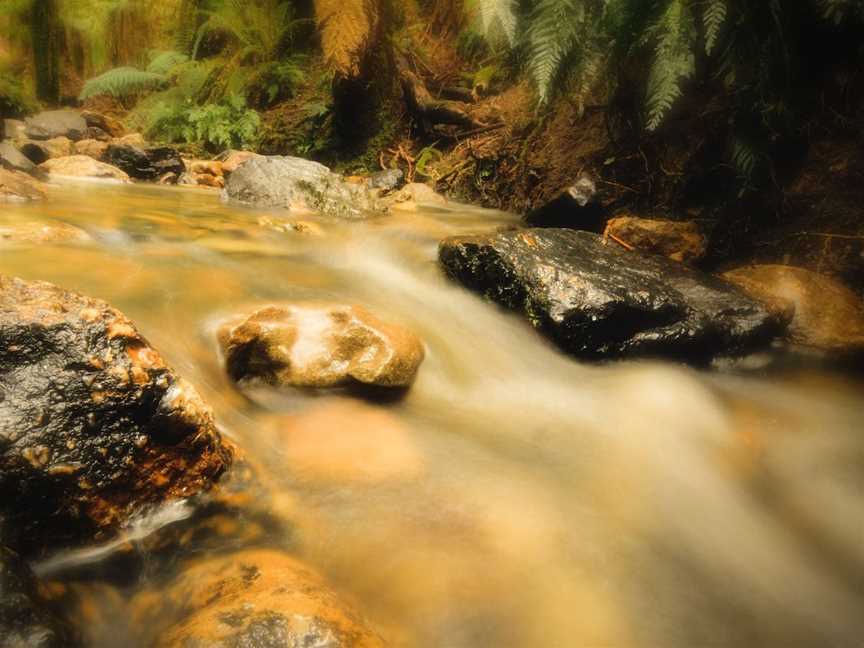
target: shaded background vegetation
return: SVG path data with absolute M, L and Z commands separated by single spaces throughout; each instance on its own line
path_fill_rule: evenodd
M 526 211 L 550 199 L 585 172 L 597 178 L 607 207 L 701 219 L 714 229 L 717 259 L 742 251 L 777 254 L 778 237 L 828 228 L 847 237 L 841 261 L 828 259 L 833 270 L 849 275 L 860 231 L 862 64 L 864 57 L 864 0 L 212 0 L 6 0 L 0 7 L 0 108 L 6 117 L 30 113 L 39 105 L 82 104 L 116 115 L 152 140 L 179 143 L 214 153 L 231 146 L 312 157 L 354 174 L 399 165 L 410 177 L 436 183 L 441 190 L 489 206 Z M 825 242 L 817 237 L 804 246 L 824 250 Z

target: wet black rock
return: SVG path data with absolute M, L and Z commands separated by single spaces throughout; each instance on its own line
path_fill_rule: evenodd
M 48 610 L 46 604 L 39 595 L 36 582 L 32 573 L 18 555 L 4 547 L 0 547 L 0 646 L 11 648 L 72 648 L 78 644 L 70 630 Z
M 442 241 L 438 255 L 447 273 L 462 284 L 509 308 L 523 312 L 534 326 L 545 333 L 566 351 L 588 359 L 668 356 L 701 362 L 716 355 L 742 352 L 769 342 L 789 324 L 781 314 L 769 310 L 728 283 L 660 257 L 629 252 L 614 243 L 604 244 L 602 238 L 592 233 L 563 229 L 532 229 L 472 237 L 455 237 Z
M 31 172 L 35 167 L 34 163 L 30 160 L 22 153 L 10 142 L 0 142 L 0 166 L 9 170 L 15 171 L 19 171 L 27 173 Z
M 43 112 L 26 119 L 26 136 L 31 139 L 38 140 L 46 140 L 62 136 L 74 141 L 84 138 L 87 127 L 86 123 L 79 113 L 71 110 L 56 110 Z
M 108 536 L 145 509 L 206 490 L 230 463 L 231 453 L 216 430 L 211 412 L 191 386 L 177 376 L 123 314 L 104 303 L 42 282 L 32 282 L 0 275 L 0 515 L 8 521 L 5 544 L 28 554 Z
M 229 199 L 258 207 L 287 209 L 298 213 L 316 212 L 343 218 L 355 219 L 383 209 L 363 185 L 349 183 L 322 164 L 299 158 L 276 156 L 259 156 L 248 160 L 231 173 L 226 184 L 225 195 Z
M 573 184 L 565 189 L 557 196 L 545 204 L 533 210 L 525 215 L 524 219 L 527 224 L 536 227 L 566 228 L 597 232 L 601 232 L 610 214 L 602 203 L 595 182 L 587 176 L 583 176 Z
M 179 152 L 175 149 L 168 147 L 156 147 L 144 149 L 130 144 L 110 144 L 104 154 L 101 161 L 121 169 L 132 178 L 145 181 L 156 181 L 167 173 L 174 173 L 180 175 L 185 172 L 186 168 Z

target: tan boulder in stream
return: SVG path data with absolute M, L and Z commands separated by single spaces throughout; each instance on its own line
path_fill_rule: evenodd
M 0 203 L 5 202 L 24 202 L 44 199 L 46 196 L 45 185 L 26 174 L 19 171 L 12 171 L 0 168 Z
M 738 286 L 753 297 L 762 301 L 775 310 L 794 308 L 794 316 L 788 330 L 789 338 L 793 343 L 826 351 L 864 351 L 864 302 L 852 291 L 833 279 L 802 268 L 782 265 L 754 265 L 733 270 L 722 275 L 724 279 Z
M 49 160 L 39 165 L 38 169 L 50 177 L 85 178 L 112 180 L 126 183 L 130 181 L 129 177 L 123 170 L 96 160 L 86 155 L 73 155 Z
M 607 222 L 606 235 L 615 237 L 620 241 L 642 251 L 658 254 L 680 262 L 690 262 L 699 260 L 705 255 L 707 248 L 707 239 L 697 224 L 693 222 L 642 218 L 634 216 L 619 216 Z
M 405 328 L 379 320 L 361 306 L 352 306 L 311 303 L 281 306 L 268 306 L 239 321 L 230 321 L 219 328 L 218 337 L 229 375 L 236 381 L 257 380 L 274 386 L 333 387 L 360 383 L 377 387 L 404 388 L 411 384 L 424 357 L 424 348 L 419 338 Z

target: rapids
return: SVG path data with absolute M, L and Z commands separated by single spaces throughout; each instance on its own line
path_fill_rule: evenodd
M 465 207 L 439 208 L 357 222 L 305 218 L 318 226 L 308 233 L 276 231 L 285 214 L 230 207 L 209 191 L 83 184 L 55 187 L 47 203 L 0 206 L 0 227 L 25 220 L 67 223 L 87 231 L 90 241 L 18 247 L 0 242 L 0 273 L 45 280 L 108 301 L 129 315 L 152 343 L 213 407 L 223 433 L 265 468 L 283 515 L 291 524 L 290 550 L 325 573 L 336 588 L 353 599 L 389 645 L 408 648 L 739 648 L 858 647 L 864 636 L 864 390 L 857 380 L 821 371 L 705 372 L 663 363 L 580 364 L 561 354 L 522 321 L 447 281 L 436 263 L 437 240 L 448 235 L 485 231 L 518 222 L 512 215 Z M 419 334 L 428 352 L 413 388 L 400 400 L 359 405 L 344 393 L 239 394 L 222 371 L 213 334 L 215 321 L 266 301 L 325 300 L 358 304 Z M 93 648 L 145 648 L 147 633 L 115 601 L 114 607 L 80 622 Z M 85 579 L 117 545 L 59 555 L 35 566 L 43 579 Z M 181 505 L 129 531 L 137 537 L 190 514 Z M 303 421 L 287 436 L 271 423 L 276 414 Z M 149 585 L 144 576 L 121 587 L 124 600 Z M 95 596 L 90 607 L 110 604 Z

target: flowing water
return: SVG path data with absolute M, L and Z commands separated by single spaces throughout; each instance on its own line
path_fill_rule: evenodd
M 468 208 L 432 209 L 355 223 L 312 218 L 320 233 L 277 232 L 272 226 L 286 215 L 228 207 L 214 193 L 146 187 L 72 185 L 56 188 L 48 203 L 0 207 L 0 225 L 26 220 L 69 223 L 88 232 L 90 241 L 52 245 L 0 247 L 0 272 L 49 281 L 106 300 L 127 313 L 180 374 L 194 383 L 214 409 L 221 428 L 265 472 L 274 514 L 290 525 L 290 538 L 272 538 L 324 573 L 339 591 L 358 604 L 373 626 L 392 646 L 466 648 L 864 647 L 864 392 L 860 383 L 824 372 L 789 371 L 760 376 L 699 372 L 672 364 L 624 363 L 601 367 L 581 364 L 556 351 L 522 321 L 446 281 L 435 261 L 437 241 L 445 235 L 485 231 L 517 222 L 514 216 Z M 221 370 L 212 330 L 220 318 L 266 302 L 307 300 L 361 303 L 378 315 L 410 327 L 424 339 L 428 355 L 413 388 L 400 401 L 376 402 L 338 393 L 239 394 Z M 81 620 L 91 646 L 142 647 L 148 634 L 116 608 Z M 57 557 L 36 567 L 45 578 L 81 578 L 120 549 L 109 546 Z M 182 505 L 135 531 L 140 535 L 190 514 Z M 140 574 L 121 588 L 124 601 L 153 584 Z

